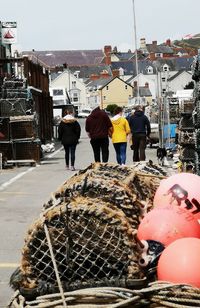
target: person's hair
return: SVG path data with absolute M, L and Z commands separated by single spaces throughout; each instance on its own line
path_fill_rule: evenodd
M 71 108 L 68 108 L 64 110 L 64 115 L 73 114 L 74 114 L 74 110 L 72 106 Z
M 144 107 L 141 105 L 136 105 L 134 108 L 135 111 L 140 111 L 138 110 L 144 111 Z
M 122 112 L 123 110 L 123 108 L 118 106 L 118 108 L 117 106 L 114 110 L 114 115 L 116 115 Z

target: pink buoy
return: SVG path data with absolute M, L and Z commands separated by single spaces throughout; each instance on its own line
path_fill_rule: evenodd
M 175 241 L 165 248 L 160 257 L 158 262 L 157 271 L 157 276 L 158 280 L 166 281 L 174 283 L 189 284 L 195 287 L 200 288 L 200 264 L 199 260 L 200 252 L 200 239 L 194 238 L 183 238 Z
M 193 237 L 200 238 L 200 226 L 194 215 L 185 209 L 186 208 L 168 206 L 159 207 L 155 208 L 145 215 L 138 227 L 137 236 L 140 241 L 145 240 L 153 240 L 161 243 L 165 246 L 180 238 L 189 237 Z
M 153 203 L 155 207 L 159 206 L 160 207 L 167 205 L 179 206 L 185 208 L 192 213 L 198 220 L 200 217 L 200 176 L 194 174 L 188 173 L 179 173 L 162 180 L 155 194 Z

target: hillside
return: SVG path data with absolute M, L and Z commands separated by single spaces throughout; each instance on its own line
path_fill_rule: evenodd
M 177 46 L 183 47 L 187 48 L 186 47 L 194 49 L 200 49 L 200 33 L 195 35 L 191 38 L 187 39 L 176 40 L 172 43 Z

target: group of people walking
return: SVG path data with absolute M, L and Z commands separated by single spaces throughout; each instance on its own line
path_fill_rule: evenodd
M 126 165 L 126 160 L 127 144 L 130 144 L 131 148 L 133 151 L 133 162 L 142 161 L 146 160 L 145 151 L 148 138 L 150 138 L 151 129 L 149 119 L 144 113 L 142 106 L 138 105 L 134 109 L 134 113 L 130 114 L 127 118 L 123 117 L 123 110 L 120 106 L 115 108 L 113 117 L 110 119 L 106 112 L 99 107 L 95 108 L 87 118 L 85 124 L 85 129 L 90 139 L 90 143 L 93 150 L 94 158 L 94 162 L 108 162 L 109 156 L 109 138 L 111 139 L 116 153 L 116 162 L 121 165 Z M 73 109 L 66 110 L 65 115 L 61 121 L 58 128 L 58 137 L 62 144 L 65 150 L 65 156 L 66 168 L 69 169 L 69 164 L 71 161 L 71 171 L 75 170 L 74 163 L 75 165 L 75 155 L 76 147 L 80 139 L 81 129 L 80 125 L 74 115 Z

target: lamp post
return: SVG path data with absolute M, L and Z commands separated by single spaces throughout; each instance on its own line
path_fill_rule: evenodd
M 139 101 L 139 78 L 138 74 L 139 70 L 138 69 L 138 61 L 137 46 L 137 37 L 136 22 L 135 6 L 135 0 L 132 0 L 133 10 L 134 27 L 134 36 L 135 52 L 135 64 L 136 68 L 137 82 L 137 101 Z

